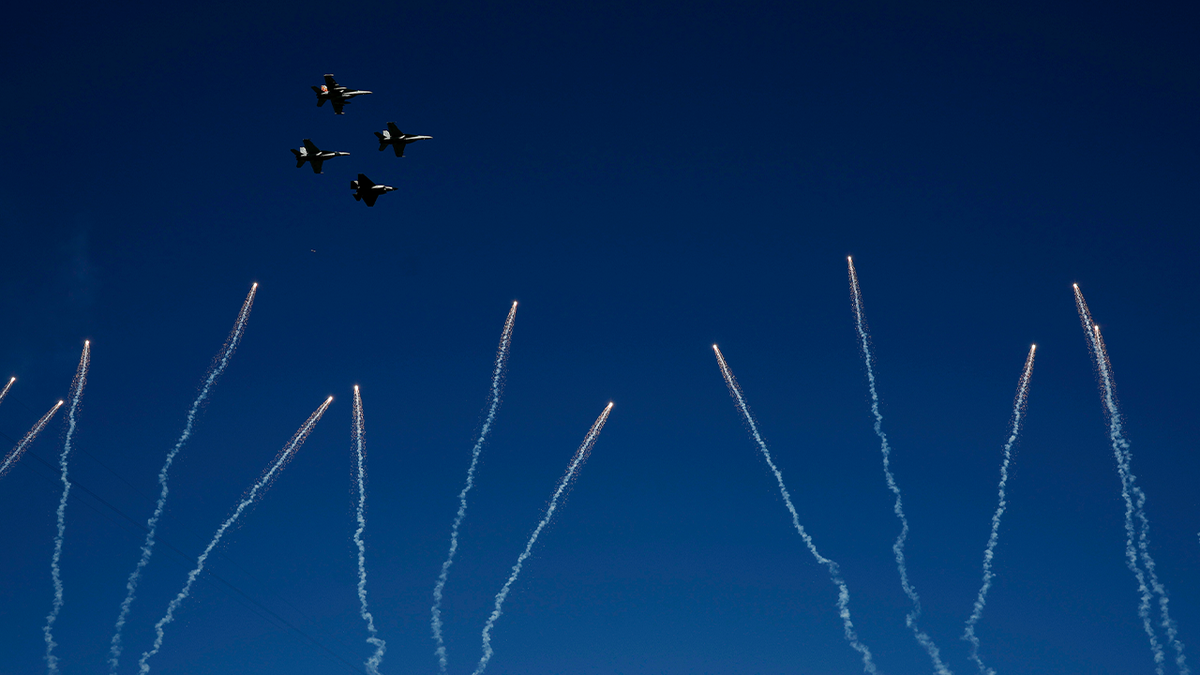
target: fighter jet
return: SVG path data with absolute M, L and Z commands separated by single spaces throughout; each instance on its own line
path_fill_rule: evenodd
M 388 145 L 392 145 L 397 157 L 403 157 L 406 145 L 421 140 L 433 139 L 431 136 L 405 134 L 400 131 L 394 121 L 387 123 L 387 130 L 380 132 L 374 132 L 378 139 L 380 144 L 379 151 L 385 150 Z
M 356 192 L 353 196 L 356 201 L 364 201 L 368 207 L 373 207 L 376 201 L 379 196 L 388 192 L 395 191 L 397 188 L 389 186 L 376 184 L 364 175 L 360 173 L 357 180 L 351 181 L 351 189 Z
M 325 160 L 335 157 L 342 156 L 347 156 L 351 153 L 346 152 L 322 151 L 313 144 L 310 139 L 303 139 L 303 148 L 291 150 L 297 159 L 297 168 L 301 168 L 307 160 L 310 164 L 315 174 L 322 174 L 322 165 Z
M 343 114 L 343 106 L 348 103 L 350 98 L 361 95 L 371 94 L 371 91 L 363 90 L 351 90 L 344 86 L 337 84 L 332 74 L 324 74 L 325 84 L 319 87 L 313 85 L 312 89 L 316 92 L 317 100 L 317 106 L 321 108 L 327 99 L 332 103 L 335 114 Z

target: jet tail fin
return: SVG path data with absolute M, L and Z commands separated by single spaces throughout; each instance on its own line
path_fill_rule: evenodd
M 301 168 L 303 165 L 305 160 L 301 154 L 297 149 L 291 149 L 291 151 L 295 156 L 297 160 L 296 168 Z

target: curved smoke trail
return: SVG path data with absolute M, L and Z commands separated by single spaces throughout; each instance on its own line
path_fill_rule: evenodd
M 165 626 L 174 620 L 176 612 L 182 603 L 190 594 L 190 590 L 195 581 L 203 571 L 208 557 L 221 540 L 225 532 L 237 521 L 248 506 L 253 503 L 270 484 L 282 468 L 295 454 L 333 400 L 331 395 L 312 414 L 281 450 L 274 461 L 237 506 L 233 514 L 226 519 L 217 530 L 213 538 L 198 558 L 196 567 L 189 573 L 184 587 L 169 604 L 166 613 L 154 626 L 156 636 L 151 649 L 143 653 L 139 661 L 139 672 L 144 675 L 150 671 L 148 660 L 159 652 L 163 643 Z
M 860 641 L 854 628 L 849 608 L 849 593 L 848 588 L 840 573 L 840 568 L 836 562 L 821 555 L 811 537 L 799 522 L 798 515 L 783 480 L 781 472 L 774 463 L 770 453 L 759 431 L 738 384 L 718 347 L 713 345 L 721 372 L 738 409 L 742 414 L 748 425 L 753 438 L 758 445 L 768 465 L 776 478 L 787 509 L 791 515 L 792 523 L 817 562 L 827 567 L 832 581 L 838 589 L 838 610 L 843 623 L 844 636 L 850 646 L 861 654 L 865 672 L 873 674 L 878 673 L 869 648 Z
M 14 376 L 12 376 L 7 384 L 3 388 L 0 392 L 0 402 L 2 402 L 15 382 L 17 378 Z
M 493 423 L 500 401 L 507 361 L 509 354 L 517 304 L 515 300 L 506 319 L 496 357 L 488 400 L 488 412 L 476 442 L 473 448 L 465 484 L 459 495 L 459 507 L 452 525 L 449 550 L 447 557 L 443 563 L 433 591 L 434 603 L 431 609 L 431 625 L 433 636 L 437 646 L 435 652 L 438 660 L 440 672 L 444 674 L 447 668 L 446 648 L 442 631 L 441 606 L 449 571 L 458 547 L 458 533 L 467 511 L 467 496 L 474 484 L 474 476 L 482 448 Z
M 63 585 L 61 579 L 60 560 L 65 537 L 65 513 L 71 485 L 68 475 L 68 461 L 77 425 L 77 418 L 90 364 L 90 341 L 85 341 L 80 361 L 72 383 L 68 416 L 68 425 L 63 450 L 60 456 L 61 481 L 63 485 L 63 490 L 57 510 L 57 529 L 51 563 L 51 572 L 54 594 L 52 609 L 46 620 L 43 630 L 46 647 L 46 659 L 49 673 L 53 675 L 58 672 L 57 664 L 58 660 L 53 651 L 57 644 L 54 640 L 52 630 L 63 605 Z
M 940 658 L 940 651 L 930 636 L 918 627 L 917 620 L 921 613 L 920 599 L 909 579 L 905 560 L 904 547 L 909 531 L 909 524 L 903 509 L 901 493 L 890 467 L 890 447 L 886 435 L 882 429 L 882 418 L 873 370 L 873 360 L 864 315 L 861 291 L 852 259 L 848 257 L 850 284 L 857 331 L 867 373 L 875 433 L 880 438 L 883 467 L 888 488 L 895 495 L 894 512 L 901 524 L 901 531 L 893 546 L 893 550 L 903 590 L 912 603 L 913 608 L 905 617 L 906 625 L 912 630 L 917 641 L 927 652 L 938 675 L 952 675 L 950 671 Z
M 0 464 L 0 478 L 2 478 L 20 458 L 24 452 L 46 425 L 64 402 L 60 400 L 40 419 L 35 424 L 10 452 L 4 459 L 2 464 Z
M 1180 675 L 1187 675 L 1191 672 L 1186 663 L 1184 646 L 1178 638 L 1177 628 L 1169 613 L 1169 597 L 1165 587 L 1157 577 L 1154 560 L 1149 551 L 1149 521 L 1145 511 L 1146 496 L 1137 483 L 1131 467 L 1132 455 L 1131 446 L 1125 434 L 1116 396 L 1110 361 L 1097 324 L 1093 320 L 1077 283 L 1074 288 L 1077 310 L 1099 375 L 1105 414 L 1109 425 L 1109 433 L 1121 483 L 1122 497 L 1125 503 L 1124 525 L 1126 533 L 1126 563 L 1137 581 L 1140 598 L 1138 612 L 1149 640 L 1157 674 L 1162 675 L 1165 657 L 1151 618 L 1152 594 L 1158 597 L 1160 624 L 1176 654 L 1175 662 Z M 1133 520 L 1136 515 L 1138 522 L 1138 540 L 1135 546 Z
M 473 675 L 481 675 L 486 668 L 494 652 L 491 646 L 491 633 L 495 623 L 501 615 L 502 605 L 521 571 L 525 561 L 530 555 L 533 547 L 543 529 L 547 526 L 557 507 L 560 497 L 575 477 L 582 463 L 586 460 L 600 433 L 614 405 L 610 402 L 602 412 L 589 430 L 553 494 L 545 514 L 537 526 L 512 569 L 512 573 L 495 598 L 494 609 L 485 624 L 482 634 L 482 655 Z
M 983 567 L 983 581 L 974 604 L 972 613 L 968 619 L 962 639 L 970 642 L 969 658 L 978 666 L 982 675 L 994 675 L 994 669 L 986 667 L 979 656 L 980 641 L 975 632 L 975 626 L 981 619 L 993 578 L 992 563 L 1002 517 L 1006 509 L 1006 490 L 1012 449 L 1019 435 L 1026 407 L 1035 355 L 1036 345 L 1030 348 L 1019 383 L 1014 403 L 1010 434 L 1003 448 L 1003 454 L 998 491 L 998 505 L 992 518 L 990 535 L 985 549 Z
M 254 283 L 239 313 L 234 326 L 223 346 L 216 356 L 205 377 L 199 393 L 188 411 L 184 429 L 177 441 L 168 453 L 158 476 L 160 494 L 151 517 L 147 523 L 147 532 L 138 562 L 127 581 L 127 594 L 121 604 L 113 635 L 110 641 L 110 653 L 108 661 L 110 673 L 116 673 L 123 647 L 122 642 L 123 629 L 132 606 L 143 569 L 148 565 L 155 544 L 157 525 L 162 515 L 168 495 L 168 483 L 169 471 L 177 454 L 191 437 L 195 421 L 200 408 L 207 399 L 213 386 L 225 370 L 243 335 L 255 296 L 258 283 Z
M 382 660 L 386 646 L 385 641 L 378 637 L 372 614 L 368 610 L 366 590 L 365 546 L 362 536 L 366 526 L 365 515 L 365 420 L 359 387 L 355 384 L 353 407 L 353 435 L 356 457 L 356 472 L 358 492 L 357 517 L 357 528 L 352 536 L 357 549 L 358 578 L 357 591 L 361 606 L 360 614 L 366 623 L 369 636 L 366 641 L 375 647 L 375 652 L 365 663 L 368 675 L 379 675 L 378 667 Z

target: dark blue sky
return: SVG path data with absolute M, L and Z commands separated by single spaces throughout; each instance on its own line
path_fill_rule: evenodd
M 483 458 L 444 605 L 451 673 L 470 672 L 489 608 L 587 428 L 610 399 L 616 406 L 594 452 L 504 605 L 489 673 L 860 673 L 861 665 L 842 639 L 834 588 L 793 531 L 775 483 L 728 397 L 709 345 L 718 342 L 745 391 L 816 546 L 843 568 L 859 633 L 885 674 L 932 671 L 909 631 L 890 545 L 898 530 L 883 478 L 849 300 L 844 258 L 854 255 L 865 295 L 885 420 L 910 521 L 909 568 L 926 610 L 922 622 L 956 673 L 974 673 L 960 636 L 977 588 L 1014 389 L 1030 342 L 1039 344 L 1027 425 L 1016 454 L 990 601 L 979 628 L 984 659 L 1002 673 L 1153 673 L 1124 550 L 1119 479 L 1070 285 L 1078 281 L 1105 333 L 1152 525 L 1152 549 L 1184 642 L 1200 646 L 1200 398 L 1197 382 L 1200 50 L 1197 9 L 1179 4 L 742 3 L 68 4 L 10 7 L 0 53 L 8 79 L 0 126 L 0 376 L 20 378 L 0 409 L 0 433 L 17 438 L 67 389 L 84 339 L 93 340 L 93 362 L 71 472 L 83 487 L 70 497 L 63 565 L 66 602 L 55 632 L 63 673 L 104 673 L 108 640 L 142 536 L 133 524 L 149 517 L 159 466 L 252 281 L 261 285 L 245 339 L 176 466 L 158 548 L 130 617 L 126 673 L 212 532 L 309 413 L 330 393 L 337 399 L 294 461 L 222 546 L 209 568 L 239 591 L 206 577 L 170 627 L 153 673 L 351 673 L 370 654 L 355 595 L 350 427 L 351 385 L 362 385 L 369 452 L 368 593 L 387 650 L 383 673 L 436 672 L 428 613 L 506 310 L 520 301 L 505 398 Z M 41 673 L 58 487 L 52 465 L 63 441 L 60 418 L 0 486 L 0 674 Z M 308 89 L 330 71 L 344 84 L 374 90 L 335 117 Z M 432 137 L 399 158 L 377 151 L 372 133 L 389 122 Z M 317 177 L 287 152 L 304 138 L 353 155 L 329 161 Z M 369 210 L 349 197 L 356 172 L 399 188 Z

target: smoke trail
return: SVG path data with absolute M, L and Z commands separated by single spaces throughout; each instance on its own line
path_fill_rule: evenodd
M 860 641 L 854 629 L 849 608 L 849 590 L 840 573 L 840 568 L 836 562 L 820 554 L 811 537 L 799 522 L 798 515 L 783 480 L 781 472 L 774 463 L 745 400 L 741 389 L 718 347 L 713 345 L 719 367 L 737 407 L 748 424 L 751 434 L 776 478 L 786 506 L 791 516 L 793 525 L 818 563 L 827 567 L 832 581 L 838 589 L 838 610 L 843 623 L 844 636 L 850 646 L 861 654 L 865 672 L 873 674 L 878 673 L 869 648 Z
M 206 401 L 213 386 L 225 370 L 244 333 L 258 284 L 254 283 L 242 306 L 234 326 L 221 349 L 216 356 L 205 377 L 199 393 L 188 411 L 184 429 L 177 441 L 168 453 L 158 476 L 160 494 L 151 517 L 147 523 L 147 533 L 141 551 L 140 559 L 127 580 L 127 594 L 121 604 L 113 635 L 110 642 L 110 653 L 108 661 L 110 673 L 116 673 L 120 657 L 123 651 L 122 638 L 123 629 L 132 606 L 143 569 L 148 565 L 155 543 L 157 524 L 164 510 L 168 494 L 168 483 L 169 471 L 177 454 L 191 437 L 197 415 L 202 405 Z
M 15 383 L 16 377 L 12 376 L 7 384 L 3 388 L 0 392 L 0 402 L 2 402 L 7 395 L 13 384 Z
M 1126 561 L 1137 582 L 1140 596 L 1138 611 L 1149 639 L 1157 673 L 1161 675 L 1165 658 L 1150 616 L 1151 593 L 1159 598 L 1160 624 L 1176 654 L 1175 660 L 1178 671 L 1183 675 L 1190 673 L 1185 657 L 1184 646 L 1179 640 L 1176 626 L 1169 614 L 1169 598 L 1166 588 L 1157 577 L 1154 560 L 1149 551 L 1149 521 L 1145 511 L 1146 496 L 1137 483 L 1131 467 L 1132 455 L 1131 446 L 1125 434 L 1116 396 L 1110 361 L 1097 324 L 1093 320 L 1077 283 L 1074 288 L 1076 305 L 1087 340 L 1099 374 L 1105 414 L 1109 424 L 1109 432 L 1122 486 L 1122 496 L 1125 503 Z M 1133 521 L 1135 515 L 1138 521 L 1138 541 L 1135 547 Z
M 356 453 L 358 498 L 357 511 L 357 527 L 353 536 L 357 548 L 358 578 L 357 591 L 361 606 L 360 613 L 366 623 L 369 636 L 366 641 L 376 648 L 374 653 L 365 663 L 368 675 L 379 675 L 378 667 L 382 660 L 385 650 L 385 641 L 378 637 L 372 614 L 368 610 L 366 590 L 365 546 L 362 536 L 366 526 L 365 515 L 365 421 L 359 387 L 355 384 L 353 407 L 353 437 Z
M 491 633 L 495 623 L 501 615 L 502 604 L 510 591 L 541 532 L 548 524 L 558 506 L 558 501 L 571 482 L 590 453 L 612 409 L 611 401 L 602 412 L 587 433 L 581 445 L 576 452 L 566 472 L 559 482 L 544 516 L 535 529 L 512 569 L 512 573 L 495 598 L 494 608 L 486 622 L 482 632 L 482 655 L 473 675 L 482 675 L 494 653 L 491 644 Z
M 65 512 L 71 485 L 68 475 L 68 461 L 77 425 L 77 417 L 90 363 L 90 341 L 85 341 L 80 361 L 72 383 L 70 397 L 71 402 L 68 414 L 68 425 L 63 450 L 60 456 L 61 481 L 63 485 L 63 490 L 57 510 L 57 529 L 51 563 L 51 572 L 54 594 L 52 609 L 46 620 L 43 630 L 46 647 L 46 659 L 49 673 L 53 675 L 58 672 L 58 660 L 53 651 L 57 644 L 54 640 L 52 630 L 63 605 L 63 587 L 59 564 L 65 537 Z
M 950 671 L 940 658 L 940 651 L 930 636 L 918 627 L 917 620 L 921 613 L 920 599 L 909 579 L 905 560 L 904 547 L 909 531 L 909 524 L 903 509 L 901 493 L 890 467 L 890 447 L 886 435 L 882 429 L 882 418 L 873 370 L 873 359 L 864 316 L 862 294 L 852 259 L 848 257 L 849 277 L 857 331 L 867 373 L 875 433 L 880 438 L 883 467 L 887 486 L 895 497 L 894 512 L 901 525 L 901 531 L 893 546 L 893 550 L 903 591 L 911 600 L 913 608 L 905 617 L 906 625 L 912 630 L 917 641 L 927 652 L 938 675 L 952 675 Z
M 431 609 L 431 624 L 433 636 L 437 646 L 435 651 L 441 673 L 445 674 L 447 667 L 446 649 L 442 632 L 441 605 L 449 571 L 458 547 L 458 533 L 467 511 L 467 496 L 474 484 L 474 476 L 481 450 L 493 423 L 499 404 L 506 366 L 509 353 L 517 304 L 515 300 L 506 319 L 496 357 L 488 400 L 488 412 L 473 449 L 465 484 L 459 495 L 459 507 L 452 524 L 449 551 L 447 557 L 443 563 L 433 591 L 434 603 Z
M 42 430 L 61 406 L 65 403 L 61 399 L 40 419 L 35 424 L 4 459 L 2 464 L 0 464 L 0 478 L 2 478 L 20 458 L 27 448 Z
M 176 612 L 182 603 L 190 594 L 190 589 L 197 578 L 203 571 L 208 557 L 221 540 L 224 534 L 240 517 L 246 508 L 258 498 L 260 493 L 267 489 L 281 470 L 297 451 L 333 400 L 331 395 L 312 414 L 281 450 L 273 462 L 236 507 L 234 513 L 225 520 L 217 530 L 212 540 L 198 558 L 196 567 L 189 573 L 184 587 L 169 604 L 166 613 L 155 625 L 156 636 L 152 648 L 148 651 L 143 653 L 139 661 L 139 672 L 144 675 L 150 671 L 148 660 L 159 652 L 163 644 L 165 626 L 174 620 Z
M 1034 361 L 1036 345 L 1032 345 L 1029 352 L 1019 383 L 1014 403 L 1010 434 L 1003 448 L 1004 455 L 1001 467 L 998 491 L 998 505 L 992 519 L 991 530 L 984 555 L 982 584 L 975 601 L 972 613 L 968 619 L 962 639 L 970 642 L 969 658 L 978 666 L 982 675 L 994 675 L 994 669 L 986 667 L 979 656 L 980 641 L 975 633 L 975 626 L 981 618 L 994 575 L 991 567 L 995 548 L 997 544 L 1001 519 L 1006 509 L 1006 488 L 1011 457 L 1011 451 L 1019 435 L 1021 424 L 1025 411 Z

